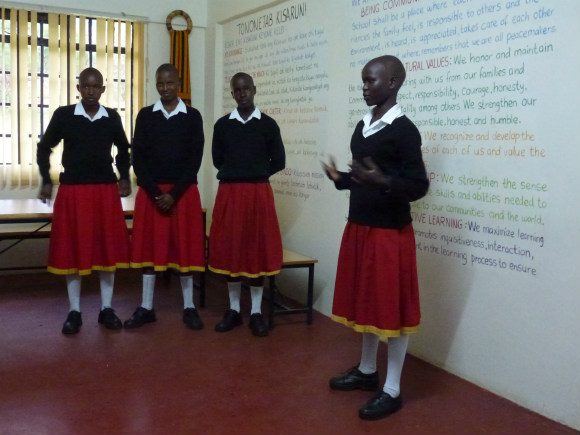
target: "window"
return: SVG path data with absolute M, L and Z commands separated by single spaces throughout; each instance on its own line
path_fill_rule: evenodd
M 76 89 L 80 70 L 90 66 L 96 67 L 103 74 L 106 90 L 101 99 L 101 104 L 118 110 L 129 139 L 132 135 L 136 115 L 143 102 L 143 23 L 91 17 L 0 8 L 0 187 L 12 187 L 38 185 L 39 178 L 36 162 L 36 146 L 41 134 L 46 128 L 52 114 L 57 107 L 76 103 L 80 97 Z M 53 153 L 51 166 L 55 172 L 60 172 L 60 146 Z

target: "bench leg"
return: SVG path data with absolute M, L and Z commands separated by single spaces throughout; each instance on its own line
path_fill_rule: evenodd
M 307 324 L 311 324 L 313 319 L 313 288 L 314 268 L 314 264 L 309 265 L 308 278 L 308 285 L 307 306 L 308 310 L 307 315 Z
M 273 275 L 269 277 L 269 329 L 273 329 L 274 325 L 274 310 L 275 308 L 274 301 L 276 289 L 275 275 Z

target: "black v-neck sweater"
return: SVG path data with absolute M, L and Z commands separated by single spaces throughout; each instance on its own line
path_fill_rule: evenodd
M 187 107 L 187 113 L 178 113 L 167 119 L 161 111 L 153 111 L 153 106 L 147 106 L 138 113 L 132 145 L 133 164 L 138 184 L 153 198 L 162 194 L 159 184 L 172 184 L 173 186 L 169 192 L 175 200 L 179 199 L 188 186 L 197 183 L 197 175 L 202 161 L 204 142 L 203 124 L 201 114 L 195 108 Z
M 230 119 L 228 114 L 217 121 L 214 128 L 212 151 L 213 162 L 218 171 L 217 178 L 223 182 L 258 182 L 267 181 L 269 177 L 285 168 L 285 152 L 279 128 L 275 120 L 264 113 L 261 113 L 261 119 L 253 118 L 244 124 L 234 119 Z
M 386 190 L 359 184 L 351 179 L 350 173 L 341 172 L 341 179 L 335 183 L 337 189 L 350 189 L 349 220 L 358 224 L 375 227 L 400 229 L 412 221 L 410 213 L 410 202 L 420 199 L 427 193 L 429 184 L 421 152 L 421 137 L 417 128 L 405 115 L 394 120 L 392 124 L 386 126 L 379 131 L 365 138 L 362 134 L 364 124 L 362 120 L 357 124 L 351 139 L 351 150 L 353 159 L 362 162 L 365 157 L 370 157 L 389 178 L 390 187 Z
M 50 166 L 50 155 L 54 147 L 63 139 L 62 165 L 64 169 L 59 178 L 61 184 L 74 184 L 107 183 L 116 182 L 117 178 L 112 167 L 113 160 L 111 150 L 113 143 L 117 148 L 118 152 L 115 158 L 115 162 L 121 179 L 128 179 L 130 163 L 129 154 L 129 144 L 126 137 L 119 114 L 113 109 L 105 108 L 109 116 L 92 121 L 80 115 L 74 115 L 75 105 L 68 105 L 56 109 L 43 136 L 37 146 L 37 160 L 43 184 L 52 183 L 49 172 Z

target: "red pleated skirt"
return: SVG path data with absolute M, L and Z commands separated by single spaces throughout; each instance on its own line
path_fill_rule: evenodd
M 113 271 L 118 267 L 129 267 L 129 238 L 117 185 L 115 182 L 108 184 L 80 184 L 76 185 L 60 184 L 54 205 L 52 225 L 49 249 L 48 271 L 57 274 L 71 274 L 88 275 L 93 270 Z
M 332 314 L 332 319 L 353 328 L 357 332 L 372 333 L 382 338 L 397 336 L 417 332 L 420 321 L 420 311 L 414 231 L 410 224 L 399 230 L 370 227 L 348 222 L 344 231 L 339 255 Z
M 190 185 L 168 213 L 161 212 L 150 197 L 143 189 L 139 188 L 136 196 L 132 238 L 131 261 L 131 267 L 136 268 L 151 267 L 158 271 L 162 271 L 172 268 L 182 272 L 205 271 L 205 238 L 203 228 L 203 218 L 200 197 L 197 185 Z M 170 184 L 161 184 L 160 189 L 164 192 L 168 192 L 174 186 Z
M 269 183 L 220 183 L 217 194 L 213 211 L 209 242 L 209 269 L 214 272 L 234 277 L 241 276 L 252 278 L 279 274 L 282 264 L 282 241 L 274 201 L 273 193 Z

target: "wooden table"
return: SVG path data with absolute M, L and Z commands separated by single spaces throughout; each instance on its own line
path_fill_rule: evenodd
M 46 204 L 37 199 L 0 199 L 0 224 L 30 223 L 51 222 L 53 210 L 52 203 Z M 134 197 L 128 197 L 126 198 L 121 198 L 123 208 L 126 218 L 132 218 L 134 207 Z
M 53 211 L 52 203 L 43 203 L 37 199 L 0 199 L 0 241 L 5 240 L 17 240 L 17 242 L 9 246 L 8 249 L 25 240 L 45 238 L 50 237 L 51 226 Z M 121 198 L 123 208 L 126 219 L 131 219 L 133 216 L 134 202 L 134 197 Z M 40 266 L 34 267 L 30 266 L 28 267 L 6 267 L 0 268 L 0 271 L 13 270 L 43 269 L 47 266 Z

